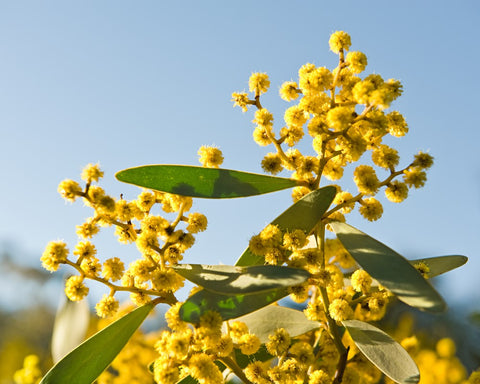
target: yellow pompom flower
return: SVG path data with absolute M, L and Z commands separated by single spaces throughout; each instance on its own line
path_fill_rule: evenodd
M 302 91 L 306 96 L 313 95 L 317 95 L 322 92 L 330 88 L 331 84 L 333 80 L 333 75 L 330 70 L 324 67 L 320 67 L 316 68 L 312 63 L 310 68 L 308 64 L 301 68 L 305 69 L 299 71 L 299 86 Z
M 188 370 L 192 376 L 200 382 L 200 384 L 206 384 L 219 383 L 223 382 L 223 378 L 222 374 L 219 369 L 214 363 L 211 357 L 206 354 L 202 353 L 193 354 L 188 361 Z
M 286 101 L 291 101 L 297 98 L 298 98 L 299 92 L 297 83 L 293 81 L 287 81 L 289 82 L 284 82 L 280 88 L 279 92 L 282 99 Z
M 422 152 L 419 152 L 419 153 L 415 155 L 413 164 L 412 165 L 421 169 L 426 169 L 430 168 L 433 164 L 434 162 L 434 158 L 430 154 Z
M 79 237 L 85 239 L 91 238 L 95 235 L 100 231 L 100 228 L 97 223 L 97 220 L 93 218 L 89 218 L 83 224 L 76 226 L 76 232 Z
M 341 191 L 336 194 L 334 200 L 333 199 L 333 204 L 338 205 L 343 205 L 342 209 L 341 207 L 341 212 L 344 214 L 350 213 L 353 209 L 355 205 L 355 201 L 351 201 L 353 198 L 352 194 L 346 191 Z
M 98 277 L 100 274 L 102 267 L 101 263 L 99 261 L 96 257 L 89 257 L 83 259 L 80 264 L 80 267 L 85 275 L 89 277 Z
M 66 262 L 68 255 L 68 249 L 65 242 L 61 241 L 53 241 L 48 243 L 45 250 L 42 255 L 40 260 L 42 261 L 42 266 L 49 271 L 54 272 L 59 268 L 59 264 Z
M 199 160 L 203 167 L 218 168 L 223 162 L 224 158 L 222 152 L 219 148 L 211 146 L 203 146 L 198 150 Z
M 408 133 L 409 128 L 404 118 L 398 111 L 393 111 L 386 115 L 387 121 L 388 130 L 390 134 L 395 137 L 401 137 Z
M 39 366 L 40 361 L 38 355 L 28 355 L 24 358 L 23 367 L 15 372 L 13 379 L 16 384 L 36 384 L 40 382 L 42 376 L 42 372 Z
M 84 260 L 82 259 L 87 258 L 94 257 L 97 253 L 97 251 L 95 245 L 89 241 L 82 241 L 76 244 L 73 254 L 77 256 L 79 261 Z
M 229 324 L 229 333 L 234 342 L 237 342 L 241 337 L 249 332 L 248 327 L 244 322 L 238 321 L 234 321 Z
M 381 203 L 375 198 L 371 197 L 371 198 L 364 199 L 360 201 L 359 213 L 366 219 L 370 221 L 375 221 L 382 217 L 383 212 L 383 208 Z
M 417 167 L 412 167 L 404 171 L 403 181 L 407 184 L 407 186 L 411 187 L 420 188 L 424 186 L 427 179 L 426 172 L 421 169 Z
M 259 361 L 254 361 L 247 365 L 244 370 L 246 378 L 253 384 L 269 384 L 272 382 L 268 378 L 266 367 L 266 363 Z
M 306 234 L 301 230 L 297 229 L 290 232 L 286 232 L 283 236 L 283 246 L 288 249 L 293 251 L 301 248 L 305 246 L 307 239 Z
M 436 350 L 438 355 L 443 358 L 450 358 L 455 356 L 456 350 L 455 342 L 450 338 L 442 338 L 437 342 L 436 346 Z
M 371 166 L 365 165 L 360 165 L 355 169 L 354 174 L 354 181 L 356 184 L 359 191 L 360 192 L 367 195 L 374 195 L 377 191 L 379 187 L 379 181 L 376 175 L 375 171 Z
M 263 159 L 261 163 L 262 169 L 266 172 L 275 175 L 282 171 L 283 169 L 282 162 L 280 156 L 276 153 L 268 153 Z
M 329 384 L 332 382 L 332 378 L 323 370 L 319 369 L 312 372 L 312 373 L 309 377 L 309 379 L 308 384 Z
M 125 269 L 124 264 L 118 257 L 113 257 L 115 258 L 110 258 L 106 260 L 103 264 L 102 275 L 105 279 L 110 280 L 113 282 L 120 280 L 123 275 Z
M 234 92 L 233 94 L 232 92 L 232 101 L 234 101 L 234 107 L 238 106 L 243 109 L 241 110 L 245 113 L 248 109 L 249 99 L 247 93 L 238 93 Z
M 293 355 L 298 362 L 303 366 L 308 366 L 313 363 L 314 357 L 313 347 L 309 343 L 302 341 L 297 341 L 289 350 L 289 354 Z
M 239 340 L 237 342 L 238 346 L 243 354 L 248 355 L 250 355 L 256 353 L 259 349 L 261 345 L 261 341 L 260 340 L 256 335 L 252 334 L 246 334 L 242 336 L 241 336 Z
M 184 278 L 177 274 L 173 269 L 169 268 L 162 271 L 157 269 L 151 273 L 152 286 L 157 290 L 165 292 L 174 292 L 183 287 L 184 283 Z
M 135 201 L 138 208 L 143 212 L 144 212 L 148 213 L 153 205 L 154 205 L 156 201 L 155 196 L 153 193 L 147 191 L 143 191 L 143 192 L 139 194 L 136 201 Z
M 191 233 L 196 233 L 204 231 L 207 229 L 208 222 L 206 216 L 200 213 L 190 213 L 187 220 L 188 225 L 185 229 Z
M 372 283 L 372 279 L 370 275 L 364 270 L 359 269 L 354 272 L 351 277 L 351 282 L 352 286 L 356 292 L 360 292 L 366 295 L 369 291 Z
M 100 178 L 102 178 L 104 174 L 104 173 L 100 168 L 99 164 L 87 164 L 82 171 L 81 177 L 82 179 L 83 180 L 89 184 L 93 182 L 98 182 Z
M 268 89 L 270 85 L 270 81 L 267 74 L 265 73 L 252 73 L 252 74 L 249 79 L 249 90 L 254 93 L 257 97 L 263 93 L 267 92 Z
M 117 312 L 119 306 L 119 302 L 112 296 L 106 295 L 104 295 L 101 300 L 97 303 L 95 307 L 97 315 L 100 317 L 104 318 L 109 317 L 113 315 Z
M 151 302 L 151 299 L 149 295 L 144 292 L 140 291 L 141 292 L 135 292 L 130 294 L 130 298 L 135 305 L 140 306 L 144 305 Z
M 330 48 L 334 53 L 338 53 L 342 50 L 344 50 L 348 51 L 351 45 L 351 39 L 349 34 L 343 31 L 336 31 L 330 36 L 329 43 Z
M 333 128 L 333 130 L 337 132 L 345 130 L 349 127 L 352 122 L 354 118 L 353 111 L 350 107 L 344 107 L 340 106 L 329 110 L 326 116 L 326 120 L 329 127 Z
M 89 292 L 89 288 L 85 286 L 83 276 L 72 276 L 68 278 L 65 284 L 65 293 L 68 298 L 72 301 L 79 301 L 83 299 Z
M 408 195 L 408 187 L 405 183 L 399 181 L 399 180 L 395 180 L 390 183 L 389 184 L 385 190 L 385 194 L 388 199 L 393 202 L 398 203 L 399 203 L 406 199 Z
M 398 165 L 399 159 L 398 151 L 386 145 L 382 144 L 375 148 L 372 152 L 372 161 L 378 166 L 387 169 L 394 169 Z
M 65 179 L 67 180 L 64 180 L 59 184 L 57 189 L 60 194 L 65 200 L 73 202 L 75 199 L 83 193 L 82 190 L 81 186 L 75 181 L 69 179 Z
M 365 54 L 361 52 L 355 51 L 353 52 L 349 52 L 346 56 L 345 61 L 351 71 L 356 74 L 360 73 L 364 71 L 367 65 L 367 58 Z
M 280 356 L 284 355 L 287 351 L 290 345 L 291 339 L 288 331 L 283 328 L 278 328 L 280 329 L 276 329 L 274 333 L 268 336 L 269 340 L 265 345 L 269 353 L 274 356 Z
M 272 143 L 270 136 L 273 136 L 272 127 L 270 126 L 263 126 L 259 125 L 254 129 L 253 134 L 253 138 L 256 143 L 261 146 L 266 146 Z
M 166 356 L 162 356 L 155 360 L 153 365 L 153 369 L 154 379 L 156 383 L 169 384 L 176 384 L 180 379 L 180 371 L 178 366 L 176 362 Z
M 281 139 L 289 146 L 291 147 L 295 145 L 301 140 L 304 135 L 303 127 L 299 126 L 292 126 L 288 128 L 286 127 L 285 127 L 280 130 Z
M 294 105 L 286 110 L 284 115 L 284 119 L 286 123 L 289 127 L 301 127 L 305 124 L 308 119 L 308 113 L 307 113 L 298 106 Z
M 353 318 L 353 311 L 349 304 L 346 300 L 342 299 L 334 299 L 329 306 L 329 313 L 332 318 L 337 321 L 341 321 L 346 320 Z
M 273 114 L 266 109 L 264 108 L 263 108 L 256 111 L 254 116 L 254 120 L 251 121 L 261 127 L 272 127 L 273 123 Z

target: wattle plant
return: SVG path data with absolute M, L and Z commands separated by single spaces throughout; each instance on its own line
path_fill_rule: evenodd
M 338 66 L 332 70 L 307 63 L 300 68 L 298 82 L 290 81 L 281 85 L 280 94 L 285 101 L 299 101 L 285 111 L 283 128 L 275 130 L 273 115 L 261 105 L 261 97 L 270 87 L 267 74 L 253 73 L 249 81 L 250 93 L 233 93 L 233 101 L 245 111 L 255 108 L 253 139 L 260 145 L 275 148 L 262 159 L 262 169 L 271 175 L 256 174 L 220 168 L 224 156 L 218 148 L 202 147 L 199 152 L 202 166 L 172 165 L 148 165 L 126 169 L 115 174 L 118 180 L 145 188 L 135 200 L 114 199 L 96 184 L 104 174 L 96 164 L 87 166 L 82 175 L 85 185 L 67 179 L 60 184 L 59 191 L 69 202 L 80 198 L 94 210 L 94 215 L 76 228 L 80 239 L 71 256 L 64 242 L 50 242 L 42 257 L 43 267 L 54 272 L 62 264 L 70 265 L 78 273 L 67 280 L 65 291 L 70 301 L 80 301 L 89 293 L 84 281 L 90 279 L 104 284 L 110 290 L 95 307 L 100 317 L 114 316 L 120 306 L 114 294 L 121 291 L 131 292 L 132 301 L 139 307 L 101 330 L 65 356 L 41 379 L 41 383 L 67 383 L 115 382 L 116 374 L 106 369 L 158 303 L 171 305 L 165 316 L 169 329 L 160 331 L 153 346 L 158 353 L 156 359 L 145 370 L 148 382 L 165 383 L 220 383 L 229 380 L 230 374 L 245 383 L 361 383 L 372 384 L 380 381 L 383 374 L 399 384 L 411 384 L 419 381 L 419 370 L 414 360 L 401 344 L 370 323 L 382 319 L 393 297 L 422 311 L 443 312 L 446 304 L 427 279 L 463 265 L 468 258 L 456 255 L 409 260 L 375 239 L 346 223 L 346 216 L 356 207 L 366 220 L 378 220 L 383 214 L 382 203 L 374 197 L 383 189 L 388 200 L 398 203 L 404 200 L 412 188 L 420 188 L 426 183 L 426 170 L 434 163 L 431 154 L 419 152 L 410 163 L 400 168 L 398 152 L 386 144 L 388 136 L 399 137 L 408 133 L 408 126 L 399 111 L 389 111 L 391 103 L 402 94 L 402 86 L 398 80 L 385 80 L 377 74 L 360 77 L 368 62 L 364 53 L 350 51 L 350 36 L 341 30 L 330 37 L 330 49 L 339 56 Z M 207 218 L 199 213 L 189 213 L 193 198 L 238 198 L 274 192 L 292 187 L 293 205 L 279 209 L 280 214 L 258 234 L 253 237 L 234 265 L 182 264 L 183 255 L 194 243 L 194 236 L 207 228 Z M 91 239 L 103 227 L 113 226 L 119 242 L 136 244 L 141 256 L 126 268 L 122 260 L 115 258 L 100 261 Z M 353 194 L 336 185 L 327 185 L 323 179 L 341 180 L 345 169 L 360 161 L 368 163 L 354 166 L 353 174 L 357 192 Z M 180 301 L 175 294 L 186 278 L 197 286 L 185 301 Z M 305 138 L 305 127 L 312 141 L 313 153 L 302 154 L 296 145 Z M 290 308 L 278 300 L 288 296 L 297 303 L 297 309 Z M 279 172 L 290 173 L 290 177 L 276 177 Z M 335 238 L 325 236 L 328 230 Z

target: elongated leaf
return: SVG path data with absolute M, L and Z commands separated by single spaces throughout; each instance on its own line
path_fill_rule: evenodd
M 407 304 L 420 309 L 435 312 L 439 312 L 446 309 L 446 305 L 442 298 L 437 292 L 406 259 L 382 243 L 346 223 L 334 222 L 329 225 L 331 225 L 341 243 L 358 263 L 363 268 L 375 279 L 392 292 L 401 300 Z
M 336 188 L 332 186 L 327 186 L 310 193 L 292 205 L 274 220 L 270 223 L 278 226 L 282 231 L 291 231 L 297 229 L 303 230 L 307 235 L 316 226 L 334 199 L 336 192 Z M 264 257 L 254 254 L 248 247 L 236 262 L 236 266 L 260 265 L 265 263 Z
M 239 317 L 248 313 L 255 311 L 284 297 L 288 294 L 288 288 L 282 288 L 269 291 L 247 295 L 240 294 L 236 295 L 224 295 L 212 292 L 204 289 L 196 293 L 187 299 L 180 309 L 180 317 L 185 321 L 193 323 L 198 323 L 201 316 L 209 310 L 213 310 L 219 312 L 223 320 L 227 320 Z
M 306 271 L 302 269 L 268 265 L 245 267 L 239 267 L 223 265 L 213 265 L 183 264 L 173 267 L 176 272 L 189 280 L 210 291 L 228 295 L 241 294 L 249 295 L 279 288 L 292 286 L 301 284 L 309 278 L 310 274 Z
M 367 323 L 357 320 L 348 320 L 343 323 L 355 343 L 363 354 L 380 370 L 391 379 L 400 384 L 411 384 L 418 383 L 420 376 L 419 371 L 415 363 L 408 353 L 394 340 L 387 334 L 381 330 Z
M 408 261 L 413 265 L 422 262 L 428 266 L 430 270 L 428 273 L 428 279 L 442 274 L 459 267 L 465 264 L 468 260 L 467 256 L 455 255 L 449 255 L 447 256 L 442 256 L 427 258 L 412 260 Z
M 78 384 L 90 384 L 102 373 L 118 354 L 144 320 L 153 307 L 153 304 L 148 304 L 138 308 L 111 324 L 88 339 L 66 356 L 51 369 L 41 380 L 40 384 L 57 384 L 61 383 Z
M 268 336 L 272 334 L 279 328 L 284 328 L 292 338 L 303 334 L 320 327 L 321 323 L 316 321 L 312 321 L 306 318 L 305 314 L 301 311 L 285 307 L 274 305 L 269 305 L 269 306 L 235 319 L 236 320 L 243 322 L 248 326 L 249 332 L 258 336 L 263 344 L 269 341 Z
M 127 169 L 117 172 L 115 177 L 120 181 L 159 191 L 186 196 L 206 198 L 231 198 L 251 196 L 272 192 L 297 186 L 298 182 L 296 180 L 225 169 L 180 165 L 146 165 Z
M 56 363 L 68 353 L 84 341 L 88 327 L 90 318 L 90 314 L 87 299 L 77 302 L 71 301 L 64 295 L 57 311 L 55 319 L 52 337 L 52 354 L 53 362 Z

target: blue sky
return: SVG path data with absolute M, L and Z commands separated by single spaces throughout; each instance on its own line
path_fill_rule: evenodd
M 217 145 L 224 151 L 224 167 L 258 173 L 265 150 L 252 141 L 252 114 L 231 107 L 230 93 L 247 89 L 248 76 L 254 71 L 268 72 L 272 85 L 262 104 L 274 112 L 278 123 L 287 104 L 279 98 L 277 90 L 284 80 L 296 79 L 298 68 L 306 62 L 334 68 L 337 56 L 327 49 L 330 33 L 343 29 L 352 35 L 352 49 L 366 53 L 369 63 L 366 72 L 402 80 L 405 94 L 391 106 L 405 115 L 411 131 L 406 137 L 387 142 L 399 150 L 404 165 L 418 150 L 428 150 L 436 159 L 425 188 L 412 191 L 407 201 L 399 205 L 385 202 L 383 219 L 370 224 L 356 214 L 348 216 L 350 223 L 410 258 L 452 254 L 469 255 L 468 265 L 442 278 L 440 290 L 449 300 L 467 303 L 478 302 L 480 259 L 478 248 L 480 201 L 480 162 L 477 155 L 479 138 L 477 103 L 480 82 L 477 74 L 480 6 L 477 1 L 329 2 L 308 0 L 298 1 L 140 1 L 95 1 L 67 2 L 55 1 L 1 2 L 0 7 L 0 168 L 2 179 L 0 194 L 0 242 L 12 245 L 16 256 L 26 263 L 37 263 L 47 241 L 64 238 L 72 249 L 76 241 L 75 227 L 92 213 L 80 203 L 66 205 L 55 191 L 60 180 L 78 177 L 84 164 L 99 162 L 106 174 L 102 184 L 111 195 L 135 198 L 138 189 L 115 181 L 114 172 L 135 165 L 162 163 L 198 164 L 196 152 L 201 145 Z M 209 217 L 209 230 L 199 236 L 186 261 L 191 262 L 232 264 L 247 245 L 248 239 L 291 204 L 289 191 L 256 197 L 223 201 L 198 200 L 193 207 Z M 104 257 L 120 256 L 130 260 L 138 256 L 134 247 L 118 247 L 110 230 L 99 236 L 98 247 Z

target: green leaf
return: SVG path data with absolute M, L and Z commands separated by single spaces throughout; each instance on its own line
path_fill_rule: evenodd
M 449 255 L 447 256 L 442 256 L 427 258 L 412 260 L 408 261 L 413 265 L 422 262 L 428 266 L 430 270 L 427 275 L 429 279 L 459 267 L 465 264 L 468 260 L 467 256 L 455 255 Z
M 387 334 L 381 330 L 367 323 L 357 320 L 348 320 L 342 322 L 348 331 L 353 340 L 361 352 L 380 370 L 391 379 L 400 384 L 411 384 L 418 383 L 420 378 L 420 373 L 414 361 L 401 345 L 394 340 Z
M 87 299 L 75 302 L 70 300 L 64 295 L 57 311 L 55 319 L 52 337 L 52 347 L 51 345 L 53 363 L 56 363 L 68 353 L 84 341 L 90 321 L 90 313 Z
M 210 310 L 219 312 L 223 320 L 227 320 L 239 317 L 275 302 L 289 294 L 287 288 L 281 288 L 269 291 L 246 295 L 242 294 L 234 295 L 224 295 L 212 292 L 204 289 L 189 297 L 180 308 L 180 316 L 182 320 L 193 323 L 198 323 L 202 315 Z
M 279 328 L 284 328 L 292 338 L 306 333 L 312 330 L 317 329 L 321 326 L 320 322 L 308 320 L 303 312 L 290 308 L 274 305 L 270 305 L 268 306 L 234 320 L 237 320 L 243 322 L 247 325 L 250 333 L 254 334 L 264 343 L 269 341 L 268 336 L 272 334 Z
M 128 341 L 132 335 L 139 327 L 153 307 L 153 304 L 148 304 L 138 308 L 114 322 L 88 339 L 66 356 L 51 369 L 41 380 L 40 384 L 57 384 L 61 383 L 78 384 L 90 384 L 104 371 L 117 355 Z
M 115 177 L 120 181 L 155 190 L 179 195 L 206 198 L 232 198 L 258 195 L 298 186 L 298 181 L 289 179 L 225 169 L 180 165 L 147 165 L 127 169 L 117 172 Z
M 327 210 L 334 198 L 336 193 L 336 188 L 332 186 L 327 186 L 310 193 L 292 205 L 274 220 L 270 223 L 278 226 L 283 231 L 291 231 L 297 229 L 303 230 L 307 234 L 311 232 L 321 219 L 323 215 Z M 248 247 L 236 262 L 236 266 L 260 265 L 265 263 L 264 257 L 254 254 Z
M 309 278 L 310 274 L 306 271 L 302 269 L 279 266 L 265 265 L 246 267 L 239 267 L 223 265 L 180 264 L 173 268 L 177 273 L 196 284 L 210 291 L 228 295 L 242 294 L 247 295 L 268 291 L 279 288 L 292 286 L 301 284 Z
M 445 311 L 446 307 L 445 303 L 442 298 L 427 280 L 425 280 L 409 261 L 382 243 L 351 226 L 347 224 L 339 222 L 330 223 L 338 238 L 343 245 L 360 266 L 364 269 L 375 279 L 392 292 L 401 300 L 407 304 L 420 309 L 435 312 Z

